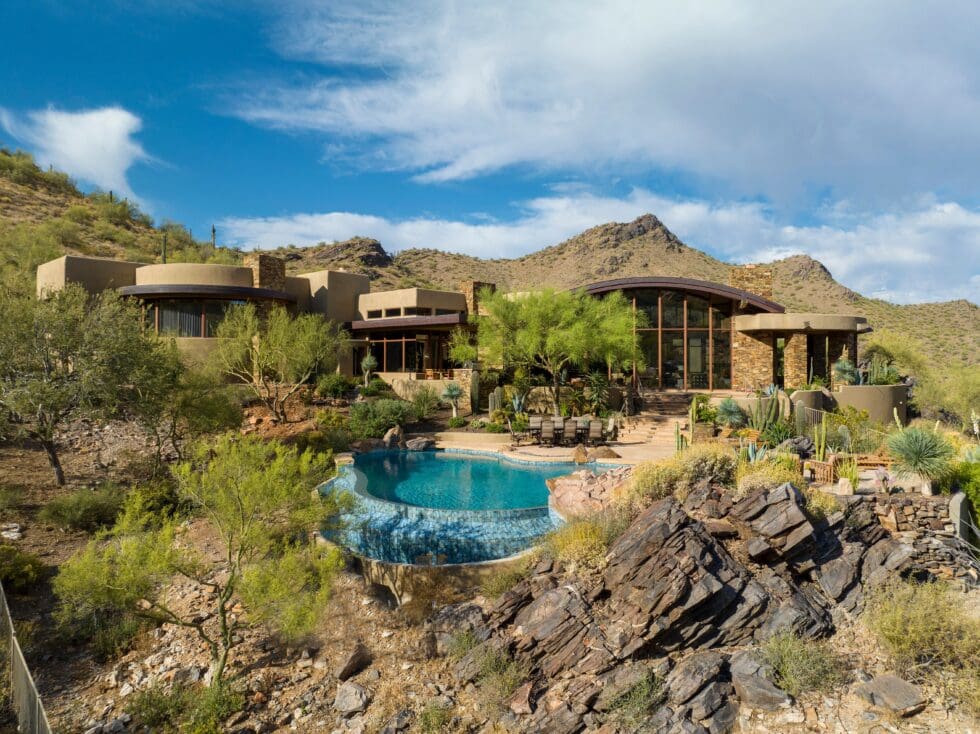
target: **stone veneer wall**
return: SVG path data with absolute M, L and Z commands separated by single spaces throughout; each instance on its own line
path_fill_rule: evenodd
M 492 283 L 476 281 L 462 281 L 459 285 L 459 290 L 464 296 L 468 314 L 479 314 L 479 291 L 484 288 L 488 288 L 495 291 L 497 286 Z
M 244 256 L 243 261 L 244 266 L 252 269 L 252 281 L 253 287 L 284 291 L 286 284 L 285 261 L 280 258 L 258 253 L 252 253 Z
M 774 341 L 771 334 L 752 335 L 735 331 L 733 318 L 732 343 L 732 390 L 749 391 L 759 389 L 773 382 L 773 363 Z M 771 269 L 756 264 L 732 268 L 729 273 L 729 285 L 768 299 L 772 299 L 772 289 L 773 275 Z M 747 312 L 736 308 L 736 315 Z
M 883 527 L 893 534 L 908 531 L 943 531 L 955 534 L 956 526 L 949 516 L 950 496 L 924 496 L 920 494 L 900 493 L 891 495 L 875 494 L 872 498 L 875 503 L 874 509 Z
M 784 384 L 787 388 L 802 386 L 808 382 L 807 335 L 802 333 L 785 334 L 784 355 Z

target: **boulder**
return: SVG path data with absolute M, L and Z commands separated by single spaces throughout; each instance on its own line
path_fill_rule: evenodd
M 549 503 L 563 516 L 572 517 L 595 513 L 609 504 L 616 490 L 628 482 L 632 474 L 632 467 L 622 467 L 598 474 L 590 470 L 583 469 L 564 476 L 546 480 L 550 493 Z
M 590 461 L 598 459 L 617 459 L 622 457 L 615 451 L 607 446 L 598 446 L 588 450 L 588 458 Z
M 382 439 L 382 447 L 389 450 L 399 448 L 404 442 L 404 437 L 402 428 L 399 424 L 387 430 Z
M 533 713 L 531 700 L 531 696 L 533 685 L 533 681 L 527 681 L 518 687 L 508 701 L 508 708 L 516 715 L 527 715 Z
M 335 672 L 335 676 L 339 681 L 344 681 L 360 672 L 370 665 L 372 658 L 370 651 L 361 641 L 357 641 L 351 650 L 345 654 Z
M 813 565 L 811 558 L 816 542 L 816 530 L 802 511 L 802 497 L 795 487 L 788 482 L 772 490 L 758 490 L 736 503 L 732 512 L 759 536 L 750 545 L 748 550 L 752 558 L 764 563 L 772 555 L 788 562 L 798 571 L 809 570 Z M 766 542 L 764 546 L 759 539 Z
M 432 635 L 436 655 L 440 656 L 448 654 L 448 644 L 455 635 L 471 631 L 479 641 L 485 641 L 489 635 L 489 631 L 486 625 L 486 618 L 481 607 L 478 604 L 467 602 L 444 606 L 437 611 L 426 624 L 426 632 Z
M 779 452 L 793 453 L 803 459 L 809 459 L 815 454 L 815 446 L 813 440 L 808 436 L 798 436 L 784 441 L 777 446 L 776 451 Z
M 587 448 L 583 444 L 579 444 L 574 448 L 572 459 L 576 464 L 585 464 L 590 460 L 588 454 Z
M 926 700 L 919 688 L 894 675 L 887 674 L 878 676 L 867 682 L 858 685 L 854 691 L 857 695 L 876 707 L 906 717 L 911 716 L 921 711 L 926 706 Z
M 368 689 L 355 683 L 347 681 L 341 684 L 338 688 L 333 705 L 335 709 L 345 716 L 365 711 L 373 698 L 372 692 Z
M 730 661 L 730 671 L 733 685 L 736 693 L 743 704 L 751 708 L 771 711 L 790 707 L 792 698 L 770 681 L 770 668 L 759 663 L 752 651 L 739 651 L 733 655 Z
M 405 441 L 405 449 L 412 451 L 422 451 L 431 450 L 435 448 L 436 443 L 434 439 L 426 437 L 416 437 Z

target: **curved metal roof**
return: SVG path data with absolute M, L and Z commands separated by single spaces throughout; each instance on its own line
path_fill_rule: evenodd
M 152 285 L 136 285 L 119 288 L 118 292 L 123 295 L 147 298 L 182 297 L 186 296 L 205 297 L 228 300 L 271 300 L 293 302 L 297 300 L 295 296 L 284 291 L 262 288 L 239 286 L 207 285 L 199 284 L 154 284 Z
M 747 291 L 718 283 L 687 278 L 659 276 L 638 276 L 600 281 L 583 287 L 584 292 L 594 295 L 619 290 L 641 288 L 653 288 L 679 290 L 729 298 L 733 300 L 744 301 L 762 311 L 770 313 L 782 313 L 786 310 L 779 304 Z

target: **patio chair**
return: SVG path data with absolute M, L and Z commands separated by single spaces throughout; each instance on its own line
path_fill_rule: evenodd
M 587 440 L 593 447 L 604 441 L 602 421 L 597 420 L 592 420 L 589 425 Z
M 507 423 L 510 434 L 515 446 L 520 446 L 521 441 L 528 437 L 528 431 L 515 431 L 511 419 L 507 418 Z
M 571 445 L 575 442 L 578 436 L 578 423 L 574 418 L 569 418 L 564 421 L 563 434 L 564 442 Z
M 541 438 L 542 423 L 543 419 L 541 416 L 531 416 L 529 419 L 529 426 L 528 433 L 533 440 L 540 442 Z
M 591 416 L 581 416 L 576 419 L 576 443 L 582 443 L 587 440 L 589 429 L 589 424 L 591 420 Z
M 544 444 L 546 443 L 553 446 L 555 442 L 555 426 L 553 422 L 549 421 L 545 421 L 541 423 L 540 438 L 540 443 Z

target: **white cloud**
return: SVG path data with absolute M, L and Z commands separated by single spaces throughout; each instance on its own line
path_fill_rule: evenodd
M 71 112 L 50 108 L 29 112 L 20 117 L 0 107 L 0 125 L 11 135 L 31 148 L 38 163 L 43 166 L 51 165 L 81 180 L 130 198 L 137 199 L 127 179 L 127 172 L 134 164 L 151 159 L 134 136 L 141 130 L 142 122 L 139 117 L 120 107 L 104 107 Z
M 752 203 L 711 204 L 705 201 L 669 199 L 639 188 L 622 198 L 599 196 L 575 189 L 525 202 L 519 216 L 510 222 L 465 221 L 419 217 L 400 220 L 349 212 L 316 213 L 264 218 L 227 218 L 219 224 L 227 241 L 247 247 L 270 248 L 289 243 L 303 245 L 367 236 L 379 239 L 391 252 L 412 247 L 428 247 L 486 257 L 514 257 L 561 241 L 601 222 L 628 221 L 645 212 L 653 212 L 686 243 L 733 262 L 760 262 L 804 252 L 823 262 L 841 282 L 862 293 L 904 303 L 968 298 L 976 302 L 980 268 L 980 212 L 953 203 L 919 200 L 900 213 L 839 216 L 837 223 L 805 227 L 780 225 L 765 207 Z
M 893 197 L 941 190 L 958 200 L 975 200 L 980 144 L 980 47 L 976 42 L 980 3 L 946 2 L 940 10 L 921 3 L 890 0 L 771 3 L 765 0 L 636 3 L 632 1 L 543 3 L 357 2 L 295 2 L 287 5 L 273 39 L 282 55 L 322 64 L 320 75 L 297 82 L 252 87 L 230 102 L 234 115 L 275 128 L 323 133 L 331 150 L 356 151 L 365 167 L 412 171 L 425 181 L 461 179 L 520 164 L 554 170 L 668 170 L 693 174 L 728 197 L 762 196 L 779 205 L 815 195 L 854 199 L 880 209 Z

